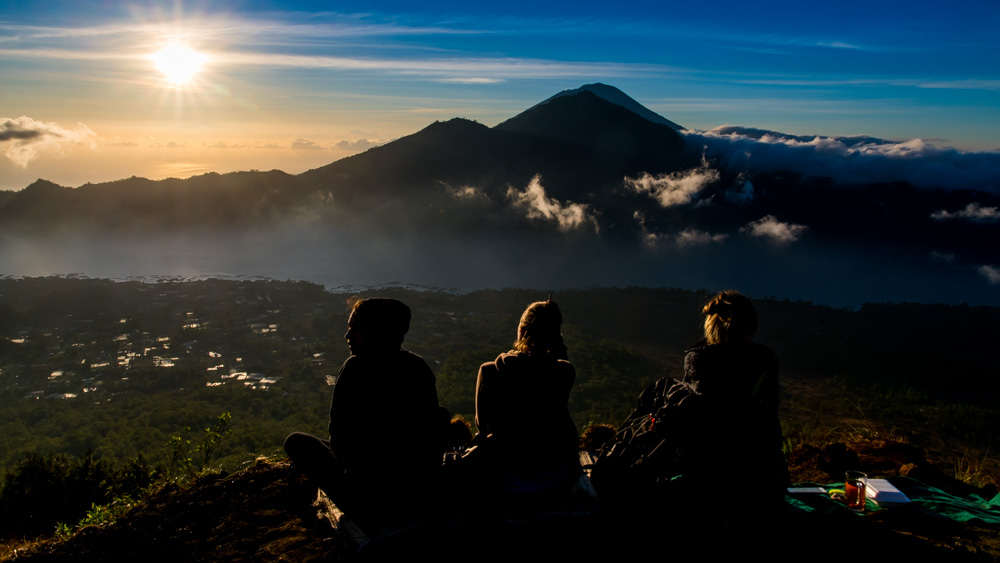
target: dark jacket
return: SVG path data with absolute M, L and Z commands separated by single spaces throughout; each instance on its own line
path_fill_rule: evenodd
M 341 367 L 331 402 L 329 427 L 331 450 L 344 465 L 348 475 L 357 478 L 378 478 L 387 474 L 401 474 L 432 471 L 440 465 L 443 447 L 440 411 L 433 372 L 422 358 L 403 349 L 386 354 L 355 355 L 348 358 Z
M 503 353 L 494 361 L 483 364 L 479 370 L 476 393 L 476 421 L 480 434 L 486 437 L 485 445 L 499 472 L 524 475 L 545 473 L 557 467 L 566 467 L 578 472 L 578 435 L 568 410 L 569 395 L 575 378 L 575 370 L 570 362 L 545 356 L 535 356 L 518 352 Z
M 703 340 L 687 350 L 684 362 L 684 382 L 697 394 L 695 403 L 697 408 L 687 428 L 682 473 L 687 477 L 716 483 L 731 479 L 736 475 L 746 478 L 758 489 L 777 495 L 787 485 L 788 475 L 782 451 L 783 441 L 778 414 L 779 388 L 777 357 L 771 348 L 750 342 L 709 345 Z

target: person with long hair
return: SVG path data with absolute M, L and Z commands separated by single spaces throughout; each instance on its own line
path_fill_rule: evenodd
M 508 493 L 527 493 L 536 497 L 555 497 L 569 491 L 579 480 L 578 435 L 568 409 L 569 396 L 575 377 L 575 369 L 567 359 L 567 350 L 561 334 L 562 313 L 555 302 L 549 300 L 531 303 L 521 316 L 513 349 L 482 365 L 479 370 L 476 389 L 476 424 L 480 433 L 476 441 L 485 451 L 484 462 L 477 464 L 486 490 L 508 498 Z

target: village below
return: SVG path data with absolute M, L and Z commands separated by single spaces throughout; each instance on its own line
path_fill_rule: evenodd
M 68 276 L 0 279 L 0 431 L 5 436 L 0 453 L 5 471 L 5 521 L 26 527 L 21 533 L 7 526 L 10 549 L 25 549 L 19 539 L 54 533 L 56 521 L 45 524 L 20 512 L 18 478 L 31 465 L 102 468 L 109 475 L 140 466 L 162 484 L 129 511 L 173 511 L 169 504 L 194 494 L 215 496 L 185 503 L 224 502 L 212 488 L 248 487 L 243 493 L 210 510 L 233 511 L 219 521 L 241 521 L 258 494 L 303 518 L 302 561 L 329 556 L 336 536 L 309 519 L 311 498 L 283 460 L 281 441 L 291 431 L 325 432 L 330 392 L 340 365 L 348 354 L 343 338 L 350 301 L 359 296 L 393 296 L 410 304 L 415 316 L 404 346 L 426 358 L 436 375 L 440 402 L 453 413 L 472 419 L 477 365 L 510 348 L 514 335 L 508 334 L 524 304 L 545 296 L 531 290 L 488 290 L 467 293 L 401 286 L 327 289 L 311 283 L 260 279 L 209 279 L 105 280 Z M 871 474 L 905 474 L 956 493 L 995 497 L 999 462 L 990 448 L 998 418 L 988 343 L 995 339 L 995 308 L 904 304 L 867 305 L 855 311 L 759 295 L 760 339 L 778 351 L 782 373 L 782 423 L 793 481 L 831 483 L 847 464 L 870 466 Z M 592 288 L 553 293 L 565 313 L 565 339 L 578 374 L 569 405 L 579 430 L 594 424 L 619 424 L 632 409 L 639 391 L 660 376 L 680 377 L 684 349 L 699 338 L 699 310 L 709 293 L 674 289 Z M 926 540 L 964 555 L 997 552 L 984 538 L 996 536 L 986 528 L 949 530 Z M 99 502 L 59 521 L 68 534 Z M 935 382 L 946 368 L 952 375 L 948 394 L 940 392 Z M 95 530 L 74 541 L 114 542 Z M 891 325 L 895 338 L 874 340 Z M 137 526 L 137 517 L 121 519 L 121 526 Z M 103 530 L 115 528 L 110 522 L 90 522 Z M 739 461 L 734 459 L 733 480 L 739 480 Z M 272 479 L 290 487 L 286 497 Z M 207 553 L 192 560 L 219 561 Z

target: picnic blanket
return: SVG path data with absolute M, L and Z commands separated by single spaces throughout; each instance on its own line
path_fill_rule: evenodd
M 918 512 L 929 516 L 947 518 L 958 522 L 1000 526 L 1000 493 L 989 500 L 976 495 L 960 496 L 950 494 L 911 478 L 899 476 L 887 479 L 912 501 L 904 506 L 890 508 Z M 788 495 L 785 501 L 790 505 L 803 511 L 831 513 L 846 510 L 844 506 L 822 495 Z M 868 512 L 886 510 L 869 499 L 866 508 Z M 818 485 L 826 489 L 843 489 L 843 482 L 834 484 Z M 818 486 L 813 483 L 799 483 L 795 487 Z

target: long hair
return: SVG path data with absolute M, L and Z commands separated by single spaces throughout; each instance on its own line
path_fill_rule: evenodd
M 755 332 L 757 327 L 757 315 L 753 303 L 745 296 L 733 290 L 727 290 L 719 293 L 703 307 L 703 312 L 706 316 L 704 323 L 704 335 L 708 344 L 725 344 L 745 340 Z
M 514 350 L 531 355 L 547 355 L 559 359 L 567 359 L 567 350 L 562 337 L 561 330 L 562 314 L 557 304 L 550 299 L 546 301 L 534 302 L 527 307 L 521 317 L 519 325 L 519 338 L 514 344 Z

